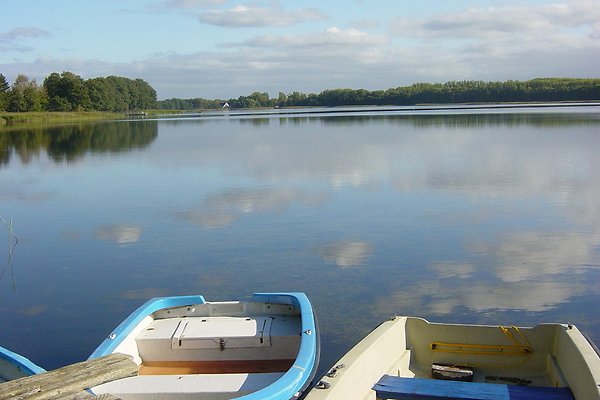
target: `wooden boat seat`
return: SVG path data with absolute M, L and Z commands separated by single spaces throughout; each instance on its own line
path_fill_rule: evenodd
M 372 388 L 376 393 L 377 399 L 445 399 L 468 400 L 525 400 L 534 399 L 557 400 L 574 400 L 574 396 L 568 387 L 540 387 L 471 382 L 441 380 L 417 378 L 407 378 L 384 375 Z

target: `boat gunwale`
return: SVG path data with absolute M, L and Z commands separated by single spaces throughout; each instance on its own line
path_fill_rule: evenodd
M 20 370 L 26 374 L 33 375 L 42 373 L 47 371 L 45 369 L 39 366 L 27 358 L 4 347 L 0 346 L 0 359 L 4 360 L 10 364 L 16 366 Z
M 148 301 L 138 308 L 117 326 L 109 335 L 94 351 L 88 358 L 89 360 L 103 356 L 112 353 L 116 348 L 139 324 L 146 317 L 159 310 L 166 308 L 177 307 L 199 304 L 205 304 L 206 302 L 203 296 L 199 295 L 193 295 L 189 296 L 182 296 L 160 297 L 154 298 Z

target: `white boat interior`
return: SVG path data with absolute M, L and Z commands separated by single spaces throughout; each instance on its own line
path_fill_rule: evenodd
M 600 360 L 593 348 L 576 327 L 560 324 L 542 324 L 529 328 L 430 323 L 422 318 L 407 317 L 398 317 L 383 323 L 360 342 L 338 362 L 322 380 L 321 389 L 312 389 L 306 400 L 331 399 L 375 399 L 375 392 L 371 388 L 385 374 L 398 377 L 432 379 L 432 368 L 434 364 L 465 367 L 473 372 L 472 382 L 551 387 L 569 387 L 576 399 L 600 399 Z
M 101 385 L 92 389 L 95 394 L 109 393 L 127 399 L 198 398 L 200 391 L 202 399 L 226 399 L 251 393 L 270 385 L 286 373 L 293 365 L 300 347 L 302 326 L 300 313 L 296 306 L 255 302 L 217 302 L 159 310 L 148 316 L 112 351 L 132 355 L 139 368 L 139 375 Z

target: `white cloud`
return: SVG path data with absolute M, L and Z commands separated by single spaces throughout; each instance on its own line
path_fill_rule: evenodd
M 375 90 L 410 84 L 416 82 L 473 79 L 489 80 L 526 79 L 548 76 L 597 77 L 596 65 L 600 65 L 600 41 L 592 40 L 591 36 L 555 35 L 551 34 L 538 40 L 525 38 L 521 41 L 503 39 L 501 35 L 491 41 L 470 40 L 466 42 L 430 41 L 400 45 L 391 41 L 385 36 L 352 29 L 333 28 L 300 34 L 258 35 L 217 50 L 192 53 L 158 53 L 144 59 L 122 63 L 112 63 L 89 59 L 38 58 L 32 62 L 7 63 L 2 66 L 4 75 L 13 79 L 22 72 L 41 82 L 49 73 L 66 70 L 75 72 L 85 78 L 110 75 L 139 77 L 147 81 L 157 90 L 159 98 L 178 97 L 231 98 L 257 91 L 317 93 L 325 89 L 345 87 Z M 599 35 L 600 28 L 593 33 Z
M 389 29 L 390 34 L 411 44 L 411 48 L 416 48 L 422 57 L 429 53 L 428 62 L 446 67 L 445 73 L 436 67 L 433 76 L 441 74 L 445 80 L 453 76 L 457 79 L 477 79 L 490 80 L 523 79 L 548 76 L 597 77 L 596 65 L 600 62 L 600 43 L 593 38 L 598 34 L 597 22 L 600 18 L 600 9 L 596 1 L 573 1 L 568 3 L 532 6 L 482 7 L 473 7 L 457 12 L 451 12 L 420 19 L 398 17 L 391 22 Z M 453 62 L 446 64 L 443 59 L 450 57 Z
M 51 35 L 48 31 L 33 27 L 18 27 L 6 32 L 0 32 L 0 51 L 12 51 L 23 52 L 32 50 L 32 47 L 26 46 L 20 44 L 23 40 L 45 38 L 51 37 Z
M 38 28 L 32 27 L 20 27 L 16 28 L 4 33 L 0 33 L 0 41 L 11 41 L 20 39 L 25 38 L 34 38 L 47 37 L 51 36 L 49 32 Z
M 479 40 L 483 37 L 488 38 L 500 35 L 522 34 L 525 32 L 551 28 L 550 21 L 536 16 L 524 15 L 524 10 L 512 8 L 491 8 L 469 8 L 459 13 L 439 14 L 428 19 L 418 20 L 402 17 L 393 21 L 391 25 L 391 32 L 396 35 L 446 39 L 451 38 L 463 38 Z
M 199 18 L 197 37 L 189 51 L 170 52 L 159 46 L 151 56 L 123 62 L 102 62 L 89 58 L 63 58 L 39 57 L 34 60 L 6 62 L 2 64 L 3 73 L 13 78 L 22 72 L 41 81 L 51 72 L 72 71 L 84 77 L 113 75 L 143 78 L 157 89 L 159 98 L 181 97 L 231 98 L 257 91 L 273 93 L 298 91 L 306 93 L 341 87 L 383 89 L 424 81 L 528 79 L 547 76 L 595 77 L 600 60 L 600 10 L 596 0 L 582 0 L 547 4 L 515 6 L 474 7 L 422 17 L 396 17 L 384 32 L 384 25 L 392 16 L 383 14 L 375 19 L 352 22 L 337 16 L 330 18 L 317 8 L 292 8 L 277 1 L 262 1 L 243 3 L 218 0 L 166 0 L 158 3 L 162 13 L 167 8 L 179 14 L 176 18 Z M 0 45 L 3 49 L 24 52 L 32 49 L 33 41 L 43 40 L 51 33 L 37 28 L 19 28 L 0 34 Z M 249 26 L 256 29 L 226 29 Z M 294 31 L 284 28 L 294 26 Z
M 400 17 L 393 20 L 390 25 L 390 32 L 395 35 L 414 37 L 437 38 L 441 39 L 462 38 L 474 40 L 510 38 L 531 36 L 542 38 L 549 34 L 554 36 L 569 28 L 588 28 L 600 19 L 600 9 L 596 1 L 589 1 L 585 0 L 566 3 L 531 6 L 527 5 L 519 6 L 493 7 L 470 7 L 461 11 L 442 14 L 435 14 L 431 17 L 419 19 Z M 581 35 L 576 30 L 572 35 Z M 512 45 L 519 45 L 518 41 Z
M 228 47 L 239 46 L 261 47 L 279 49 L 303 48 L 308 49 L 313 52 L 319 51 L 319 48 L 330 47 L 355 46 L 372 46 L 385 45 L 388 41 L 386 37 L 382 35 L 373 35 L 354 29 L 340 29 L 336 27 L 330 27 L 324 31 L 291 35 L 267 35 L 254 37 L 247 40 L 240 44 L 229 44 Z
M 307 8 L 291 11 L 287 11 L 277 5 L 269 7 L 248 6 L 244 5 L 238 5 L 227 10 L 209 10 L 198 14 L 198 20 L 203 23 L 224 27 L 258 27 L 289 26 L 308 21 L 320 20 L 326 18 L 324 14 L 317 10 L 312 8 Z
M 164 2 L 164 6 L 168 8 L 182 9 L 186 10 L 196 8 L 203 8 L 225 3 L 229 0 L 168 0 Z
M 556 3 L 543 7 L 539 7 L 539 14 L 542 16 L 547 18 L 557 24 L 572 27 L 591 24 L 597 24 L 600 19 L 600 9 L 596 0 L 573 0 L 562 3 Z M 533 9 L 529 11 L 536 11 Z

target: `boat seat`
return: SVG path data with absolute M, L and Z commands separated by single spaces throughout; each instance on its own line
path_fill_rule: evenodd
M 372 388 L 376 393 L 377 399 L 441 399 L 472 400 L 527 400 L 534 399 L 557 400 L 574 400 L 574 396 L 568 387 L 540 387 L 485 383 L 414 378 L 407 378 L 384 375 Z
M 171 318 L 154 320 L 134 337 L 142 367 L 140 372 L 153 370 L 153 373 L 167 374 L 178 369 L 185 369 L 199 373 L 226 373 L 249 372 L 278 372 L 287 370 L 296 358 L 301 340 L 299 333 L 300 319 L 295 317 L 245 316 L 239 317 L 216 316 L 215 317 Z
M 275 382 L 282 377 L 285 373 L 262 373 L 258 374 L 241 374 L 187 375 L 137 376 L 113 381 L 94 387 L 93 391 L 95 395 L 110 394 L 119 398 L 124 398 L 136 400 L 176 398 L 189 399 L 224 400 L 249 394 L 261 389 Z

